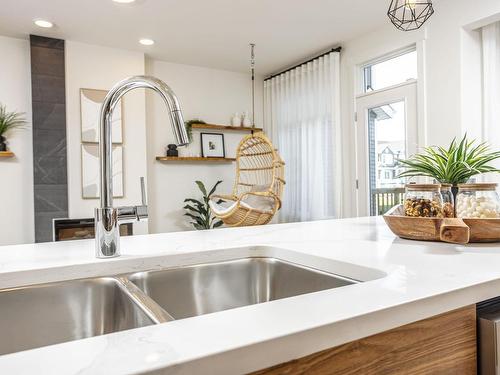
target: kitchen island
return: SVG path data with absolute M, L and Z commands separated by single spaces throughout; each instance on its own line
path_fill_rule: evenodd
M 380 217 L 334 220 L 193 232 L 184 232 L 125 237 L 121 239 L 122 257 L 102 260 L 94 258 L 94 242 L 90 240 L 0 247 L 0 289 L 67 280 L 114 275 L 247 257 L 272 257 L 330 272 L 361 282 L 346 286 L 194 317 L 39 348 L 0 356 L 0 374 L 123 374 L 136 373 L 189 374 L 228 374 L 247 373 L 268 368 L 439 315 L 456 311 L 470 311 L 474 304 L 500 295 L 500 247 L 496 244 L 474 244 L 463 246 L 440 243 L 402 240 L 394 236 Z

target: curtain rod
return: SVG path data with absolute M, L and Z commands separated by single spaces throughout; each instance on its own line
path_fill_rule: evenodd
M 339 46 L 321 54 L 309 59 L 309 60 L 302 62 L 287 69 L 278 73 L 272 75 L 264 79 L 264 81 L 266 81 L 288 72 L 299 67 L 329 54 L 333 52 L 340 52 L 342 48 L 343 47 Z

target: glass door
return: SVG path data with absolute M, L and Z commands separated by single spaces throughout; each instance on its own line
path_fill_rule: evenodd
M 389 88 L 361 95 L 356 99 L 357 117 L 356 133 L 357 143 L 358 215 L 363 216 L 369 215 L 374 216 L 383 214 L 393 206 L 403 201 L 405 179 L 397 177 L 402 170 L 399 160 L 407 158 L 416 151 L 417 120 L 416 115 L 416 81 Z

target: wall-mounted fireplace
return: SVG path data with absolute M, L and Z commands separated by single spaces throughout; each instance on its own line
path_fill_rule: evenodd
M 94 226 L 94 218 L 86 218 L 84 219 L 53 219 L 53 241 L 63 241 L 83 239 L 90 239 L 95 237 Z M 133 223 L 120 224 L 120 236 L 128 236 L 133 235 Z

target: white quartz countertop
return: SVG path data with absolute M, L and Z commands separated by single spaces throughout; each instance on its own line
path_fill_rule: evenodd
M 80 241 L 0 247 L 0 289 L 79 278 L 112 275 L 249 256 L 272 256 L 299 263 L 315 258 L 313 266 L 366 282 L 348 286 L 126 331 L 0 356 L 0 374 L 131 374 L 144 373 L 167 374 L 231 374 L 246 373 L 271 366 L 438 314 L 500 295 L 500 246 L 496 244 L 474 244 L 463 246 L 442 243 L 407 241 L 395 237 L 380 218 L 360 218 L 254 227 L 125 237 L 121 239 L 122 257 L 104 260 L 94 259 L 94 241 Z

